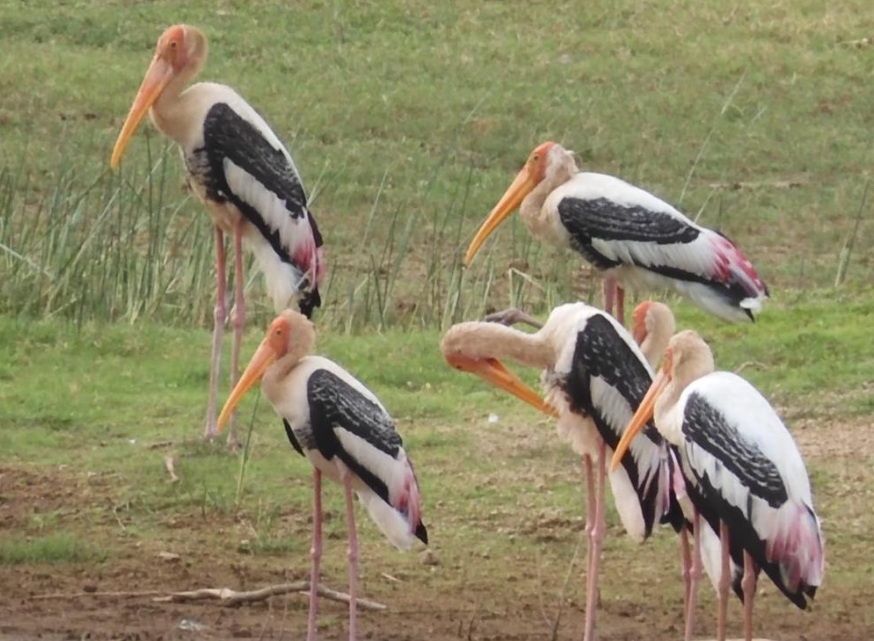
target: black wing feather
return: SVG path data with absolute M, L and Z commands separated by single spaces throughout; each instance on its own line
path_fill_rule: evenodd
M 287 420 L 283 418 L 283 423 L 287 437 L 289 441 L 292 446 L 301 456 L 305 456 L 304 450 L 299 442 L 295 436 L 292 428 L 290 424 Z
M 773 508 L 780 508 L 788 499 L 788 493 L 779 471 L 774 463 L 762 453 L 756 445 L 744 440 L 735 427 L 726 421 L 724 416 L 710 403 L 698 393 L 691 393 L 686 403 L 682 429 L 685 436 L 699 447 L 710 454 L 723 465 L 749 489 L 752 495 L 764 499 Z
M 235 194 L 229 185 L 224 170 L 224 159 L 228 159 L 244 170 L 284 202 L 286 210 L 292 219 L 306 218 L 311 228 L 316 249 L 322 247 L 323 240 L 308 206 L 307 197 L 299 176 L 282 151 L 272 146 L 251 122 L 242 117 L 226 103 L 217 103 L 210 108 L 203 125 L 204 147 L 196 148 L 186 160 L 187 169 L 205 184 L 208 198 L 220 202 L 231 202 L 259 231 L 283 262 L 295 264 L 288 248 L 284 246 L 278 230 L 270 226 L 257 209 Z M 316 286 L 304 281 L 299 288 L 305 293 L 300 302 L 301 312 L 310 317 L 313 309 L 322 303 Z
M 335 374 L 325 369 L 318 369 L 311 374 L 307 383 L 307 395 L 309 402 L 310 420 L 317 448 L 324 457 L 330 461 L 335 455 L 388 504 L 390 503 L 388 489 L 382 480 L 348 453 L 343 447 L 335 431 L 338 427 L 346 430 L 365 440 L 374 447 L 393 457 L 397 456 L 402 444 L 402 439 L 396 431 L 392 419 L 377 403 L 366 397 Z
M 563 387 L 568 397 L 572 411 L 590 416 L 594 422 L 601 437 L 610 448 L 615 450 L 621 435 L 618 430 L 625 426 L 611 426 L 591 397 L 592 378 L 600 377 L 628 400 L 632 411 L 636 410 L 652 383 L 652 378 L 645 365 L 624 341 L 617 338 L 615 325 L 603 315 L 597 314 L 588 319 L 585 326 L 578 334 L 570 372 L 566 375 Z M 651 483 L 644 489 L 632 456 L 628 455 L 622 458 L 622 465 L 637 493 L 643 509 L 646 536 L 650 534 L 656 516 L 673 522 L 679 517 L 673 512 L 680 509 L 676 501 L 672 502 L 668 515 L 655 515 L 654 504 L 658 498 L 658 483 Z M 644 430 L 643 437 L 649 440 L 654 447 L 665 448 L 665 442 L 651 421 Z
M 698 229 L 667 213 L 650 210 L 644 207 L 631 205 L 625 206 L 605 198 L 584 199 L 567 197 L 559 202 L 558 209 L 561 222 L 569 231 L 573 240 L 577 243 L 590 246 L 593 239 L 621 241 L 630 241 L 663 244 L 684 244 L 694 241 L 701 234 Z
M 710 454 L 732 474 L 739 478 L 753 496 L 763 499 L 773 508 L 778 508 L 788 500 L 788 492 L 776 467 L 755 445 L 743 440 L 735 428 L 699 394 L 692 393 L 686 403 L 682 428 L 685 440 L 681 450 L 686 462 L 692 459 L 685 453 L 695 446 Z M 735 563 L 742 565 L 744 549 L 788 599 L 801 609 L 808 608 L 806 596 L 814 596 L 810 589 L 792 593 L 783 581 L 779 565 L 768 560 L 765 541 L 760 538 L 749 517 L 749 506 L 737 506 L 726 500 L 707 474 L 686 463 L 683 467 L 690 499 L 702 515 L 718 533 L 720 519 L 728 523 L 730 554 Z M 733 587 L 742 599 L 739 585 Z

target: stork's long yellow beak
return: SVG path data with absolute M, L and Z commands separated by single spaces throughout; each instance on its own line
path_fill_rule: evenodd
M 220 432 L 229 418 L 247 392 L 261 380 L 267 370 L 279 357 L 268 336 L 261 343 L 226 401 L 217 421 L 217 427 Z
M 469 245 L 463 263 L 464 267 L 468 267 L 481 246 L 492 232 L 514 211 L 519 207 L 523 199 L 534 189 L 536 185 L 527 167 L 521 170 L 505 193 L 484 222 Z
M 110 164 L 113 169 L 117 169 L 121 158 L 130 139 L 145 115 L 161 94 L 175 74 L 173 67 L 167 60 L 156 55 L 152 60 L 115 144 L 112 154 Z
M 664 367 L 653 382 L 626 429 L 615 450 L 611 463 L 611 470 L 618 468 L 624 455 L 628 449 L 631 442 L 638 433 L 642 431 L 646 424 L 653 418 L 655 402 L 670 381 L 670 376 Z
M 528 386 L 496 359 L 476 359 L 457 354 L 447 354 L 445 357 L 448 363 L 454 368 L 473 373 L 499 388 L 510 393 L 534 407 L 540 411 L 551 416 L 557 417 L 558 413 L 552 406 L 545 402 L 539 394 Z

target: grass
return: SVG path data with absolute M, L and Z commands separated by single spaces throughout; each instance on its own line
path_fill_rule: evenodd
M 22 4 L 5 0 L 0 7 L 7 54 L 0 66 L 0 83 L 6 90 L 0 112 L 0 312 L 35 317 L 53 313 L 80 321 L 149 318 L 163 323 L 207 325 L 212 319 L 212 231 L 200 205 L 179 190 L 181 167 L 176 152 L 148 125 L 132 145 L 120 176 L 107 172 L 107 156 L 161 30 L 171 20 L 198 23 L 211 39 L 212 56 L 203 77 L 228 82 L 260 109 L 293 151 L 303 171 L 329 251 L 328 283 L 321 323 L 353 331 L 372 326 L 435 327 L 517 301 L 543 310 L 573 294 L 575 281 L 561 253 L 532 245 L 518 223 L 503 232 L 471 269 L 462 275 L 458 254 L 535 143 L 553 137 L 576 150 L 585 168 L 614 173 L 650 189 L 734 237 L 754 260 L 777 298 L 794 289 L 870 282 L 871 253 L 844 249 L 870 233 L 870 211 L 862 206 L 871 162 L 870 114 L 863 97 L 869 82 L 869 20 L 861 1 L 721 5 L 660 0 L 593 5 L 580 17 L 568 5 L 532 7 L 509 3 L 337 2 L 307 2 L 288 7 L 264 3 L 177 3 L 68 2 L 50 16 L 36 16 Z M 261 285 L 249 283 L 255 309 L 268 314 Z
M 830 549 L 826 605 L 816 614 L 835 629 L 857 617 L 852 600 L 870 594 L 870 447 L 864 429 L 873 410 L 874 352 L 865 320 L 874 314 L 871 196 L 870 36 L 874 18 L 863 0 L 782 2 L 653 0 L 588 3 L 584 12 L 571 3 L 306 0 L 285 6 L 264 2 L 64 2 L 48 14 L 11 0 L 0 0 L 0 286 L 0 478 L 38 475 L 33 485 L 0 486 L 0 565 L 106 566 L 167 549 L 220 566 L 212 551 L 231 548 L 250 566 L 278 567 L 308 554 L 309 467 L 290 451 L 271 409 L 252 394 L 241 407 L 241 430 L 253 425 L 249 463 L 240 484 L 240 459 L 201 441 L 214 287 L 212 229 L 202 207 L 182 189 L 179 153 L 147 124 L 137 134 L 118 173 L 108 171 L 108 155 L 161 31 L 171 22 L 196 23 L 210 37 L 211 57 L 202 78 L 231 84 L 265 115 L 301 167 L 327 247 L 329 267 L 318 324 L 321 350 L 358 375 L 390 408 L 420 473 L 438 567 L 394 554 L 362 518 L 365 583 L 383 568 L 446 599 L 491 599 L 495 584 L 529 609 L 534 594 L 542 603 L 519 616 L 538 619 L 558 597 L 557 581 L 571 566 L 582 520 L 578 465 L 543 417 L 444 364 L 436 348 L 441 329 L 512 304 L 541 313 L 568 299 L 599 300 L 600 280 L 579 269 L 580 259 L 532 242 L 517 219 L 504 227 L 465 272 L 459 255 L 535 144 L 553 138 L 575 150 L 584 168 L 618 175 L 660 195 L 739 242 L 769 284 L 773 298 L 755 326 L 724 325 L 674 300 L 680 327 L 695 327 L 713 344 L 721 368 L 741 371 L 775 402 L 804 445 Z M 604 576 L 605 605 L 628 584 L 647 585 L 654 568 L 669 576 L 674 539 L 656 536 L 646 563 L 627 563 L 639 553 L 611 527 L 604 553 L 625 571 Z M 342 577 L 344 528 L 340 492 L 328 490 L 326 574 Z M 257 276 L 246 282 L 252 313 L 244 351 L 250 354 L 272 313 Z M 164 457 L 172 455 L 180 481 L 169 483 Z M 771 620 L 790 625 L 775 605 Z
M 0 393 L 0 449 L 7 464 L 64 465 L 98 475 L 113 474 L 113 503 L 136 515 L 143 534 L 159 524 L 167 511 L 203 510 L 231 514 L 239 502 L 251 515 L 261 545 L 277 535 L 276 510 L 288 502 L 307 512 L 308 463 L 291 454 L 272 409 L 253 394 L 241 405 L 240 430 L 254 421 L 249 466 L 237 501 L 238 459 L 198 440 L 205 400 L 208 333 L 142 323 L 136 325 L 89 325 L 80 329 L 56 320 L 29 323 L 0 317 L 0 377 L 5 381 Z M 440 492 L 466 501 L 508 505 L 532 492 L 529 476 L 507 478 L 497 485 L 485 481 L 503 466 L 543 455 L 570 459 L 559 444 L 539 442 L 517 452 L 492 442 L 486 418 L 492 412 L 518 436 L 547 422 L 512 399 L 472 377 L 459 374 L 444 363 L 438 349 L 438 331 L 398 331 L 358 336 L 327 330 L 320 337 L 320 351 L 345 365 L 370 386 L 390 409 L 414 458 L 427 462 L 426 469 L 440 471 Z M 874 313 L 872 306 L 855 303 L 849 312 L 829 299 L 806 297 L 792 302 L 796 320 L 778 310 L 746 331 L 701 317 L 695 312 L 680 314 L 679 327 L 698 326 L 713 344 L 721 368 L 740 369 L 772 399 L 789 421 L 861 418 L 871 414 L 869 382 L 874 379 L 874 352 L 854 318 Z M 171 441 L 181 482 L 168 485 L 160 442 Z M 572 513 L 576 488 L 568 486 L 556 497 L 556 507 Z M 426 497 L 436 495 L 436 477 L 423 471 Z M 252 353 L 259 337 L 250 333 L 243 352 Z M 483 448 L 502 452 L 499 459 L 483 458 Z M 535 385 L 537 373 L 523 370 L 521 374 Z M 291 478 L 298 491 L 286 491 Z M 832 357 L 853 352 L 853 359 Z
M 151 324 L 73 324 L 57 318 L 34 322 L 0 316 L 0 451 L 4 452 L 0 475 L 45 474 L 51 481 L 8 488 L 0 496 L 26 502 L 26 510 L 6 509 L 8 533 L 0 538 L 0 565 L 60 563 L 105 569 L 167 551 L 181 555 L 188 567 L 223 567 L 284 568 L 302 578 L 309 548 L 310 466 L 292 452 L 272 410 L 253 393 L 241 405 L 240 429 L 253 425 L 249 462 L 238 498 L 239 458 L 199 439 L 205 394 L 209 331 Z M 485 603 L 503 593 L 527 602 L 538 593 L 545 616 L 558 606 L 561 581 L 573 562 L 583 518 L 579 462 L 554 436 L 552 424 L 525 405 L 444 364 L 437 348 L 440 332 L 390 330 L 351 337 L 339 328 L 320 332 L 320 351 L 347 366 L 373 389 L 394 415 L 421 480 L 433 551 L 439 561 L 436 574 L 414 556 L 398 555 L 360 512 L 364 585 L 380 594 L 380 571 L 443 596 L 462 593 Z M 828 598 L 817 614 L 823 622 L 840 615 L 841 596 L 870 592 L 866 531 L 874 524 L 864 506 L 872 454 L 849 435 L 871 415 L 869 386 L 874 377 L 874 352 L 856 319 L 873 312 L 856 291 L 845 301 L 807 294 L 790 301 L 793 314 L 778 305 L 755 326 L 742 328 L 719 323 L 679 305 L 679 327 L 697 326 L 715 346 L 720 367 L 741 370 L 775 402 L 804 447 L 829 545 Z M 631 562 L 642 551 L 620 535 L 617 516 L 608 501 L 607 574 L 603 578 L 604 608 L 626 608 L 618 596 L 626 585 L 649 585 L 652 576 L 671 576 L 676 540 L 662 532 L 647 545 L 646 564 Z M 327 513 L 324 570 L 329 583 L 342 581 L 345 532 L 341 491 L 329 483 L 324 498 Z M 852 454 L 829 451 L 843 430 Z M 179 482 L 171 483 L 163 464 L 172 455 Z M 252 332 L 246 337 L 245 354 L 252 352 L 260 336 Z M 573 579 L 566 598 L 578 602 L 580 587 Z M 768 597 L 763 607 L 779 610 L 785 605 Z M 829 424 L 827 441 L 815 438 Z M 537 372 L 521 371 L 531 384 Z M 58 498 L 53 487 L 65 488 Z
M 0 566 L 39 563 L 59 564 L 64 563 L 89 563 L 106 561 L 107 557 L 105 550 L 98 549 L 84 540 L 72 535 L 61 533 L 56 533 L 41 537 L 24 539 L 0 537 Z

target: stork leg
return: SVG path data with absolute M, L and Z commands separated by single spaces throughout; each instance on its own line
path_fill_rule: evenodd
M 227 312 L 226 301 L 226 270 L 224 240 L 222 230 L 216 226 L 215 231 L 216 257 L 217 294 L 214 312 L 214 326 L 210 367 L 208 401 L 204 438 L 211 441 L 217 434 L 216 420 L 217 418 L 216 409 L 218 389 L 218 377 L 221 354 L 221 348 Z
M 604 311 L 609 314 L 613 315 L 616 291 L 617 287 L 615 276 L 607 276 L 604 280 L 603 286 L 604 292 Z
M 729 590 L 731 582 L 730 546 L 728 527 L 724 521 L 720 521 L 721 569 L 718 584 L 717 641 L 724 641 L 726 637 L 726 631 L 727 613 L 729 594 Z
M 612 315 L 617 319 L 622 326 L 625 326 L 624 319 L 624 306 L 625 292 L 623 288 L 619 286 L 615 276 L 607 276 L 604 281 L 604 308 L 607 313 Z
M 318 469 L 314 469 L 313 478 L 314 497 L 313 508 L 313 535 L 311 551 L 311 568 L 307 636 L 307 641 L 316 641 L 317 626 L 316 622 L 317 616 L 318 588 L 320 580 L 320 565 L 322 550 L 322 516 L 321 493 L 321 473 Z
M 584 635 L 584 641 L 593 641 L 598 597 L 598 590 L 597 585 L 600 557 L 605 530 L 605 496 L 606 474 L 606 444 L 601 440 L 598 455 L 598 469 L 596 477 L 597 489 L 597 496 L 595 508 L 595 522 L 590 535 L 591 544 L 588 576 L 587 581 L 586 609 Z
M 357 537 L 354 516 L 354 507 L 351 482 L 351 474 L 347 471 L 343 477 L 346 502 L 349 543 L 348 553 L 349 567 L 349 641 L 355 641 L 357 624 L 358 560 L 358 550 Z
M 586 480 L 586 497 L 587 507 L 585 527 L 585 534 L 587 541 L 587 567 L 586 572 L 587 582 L 590 575 L 593 555 L 592 552 L 592 534 L 594 530 L 596 517 L 596 489 L 594 475 L 593 462 L 591 456 L 587 455 L 581 457 L 584 464 L 584 468 Z
M 240 218 L 235 226 L 233 236 L 234 264 L 234 287 L 235 291 L 234 306 L 231 322 L 233 329 L 233 337 L 231 359 L 231 388 L 235 386 L 239 378 L 239 356 L 246 315 L 244 295 L 243 255 L 242 246 L 242 239 L 244 219 Z M 239 447 L 239 442 L 236 431 L 236 411 L 231 416 L 227 440 L 228 446 L 235 451 Z
M 502 311 L 489 314 L 484 317 L 484 321 L 500 323 L 507 326 L 511 326 L 521 322 L 529 325 L 537 329 L 543 328 L 543 324 L 532 316 L 516 308 L 509 308 Z
M 624 306 L 625 298 L 625 291 L 623 287 L 616 285 L 616 314 L 615 316 L 619 322 L 624 327 L 625 325 L 625 310 Z
M 682 576 L 684 583 L 684 613 L 689 616 L 688 604 L 689 604 L 691 581 L 690 577 L 691 573 L 691 555 L 688 531 L 687 527 L 683 526 L 680 531 L 680 542 L 682 570 Z M 684 641 L 691 641 L 690 637 L 686 636 Z M 692 626 L 686 626 L 691 630 Z
M 694 617 L 696 605 L 698 583 L 701 576 L 702 568 L 700 541 L 700 515 L 696 509 L 693 516 L 693 550 L 692 561 L 690 571 L 689 592 L 686 609 L 686 625 L 684 638 L 688 640 L 692 638 L 694 627 Z
M 752 619 L 753 603 L 756 589 L 758 569 L 756 563 L 747 552 L 744 552 L 744 572 L 742 580 L 742 586 L 744 598 L 743 609 L 744 607 L 744 633 L 745 641 L 751 641 L 752 637 Z

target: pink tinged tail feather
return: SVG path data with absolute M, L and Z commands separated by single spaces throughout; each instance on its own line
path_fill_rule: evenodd
M 817 588 L 822 583 L 824 572 L 824 551 L 823 538 L 819 521 L 814 511 L 804 503 L 790 501 L 780 507 L 774 530 L 767 539 L 766 548 L 766 558 L 779 566 L 781 577 L 788 591 L 794 594 L 804 593 L 813 599 Z
M 388 488 L 390 503 L 386 503 L 382 498 L 370 489 L 358 490 L 359 497 L 366 507 L 371 517 L 392 544 L 399 549 L 406 550 L 410 548 L 414 537 L 428 544 L 428 532 L 421 518 L 421 498 L 416 477 L 410 462 L 401 449 L 398 462 L 400 473 L 395 475 Z
M 716 231 L 711 239 L 715 261 L 714 268 L 715 274 L 719 280 L 725 283 L 735 281 L 739 283 L 747 293 L 750 300 L 749 305 L 757 304 L 757 308 L 761 306 L 760 299 L 768 297 L 768 291 L 766 286 L 759 276 L 756 270 L 742 250 L 727 237 Z

